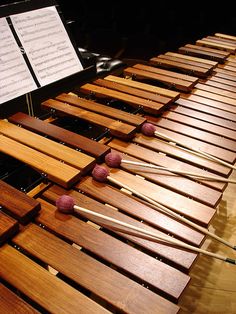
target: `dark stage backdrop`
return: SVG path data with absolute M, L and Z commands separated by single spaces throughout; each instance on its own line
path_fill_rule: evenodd
M 111 57 L 146 59 L 168 51 L 175 51 L 182 45 L 189 43 L 193 43 L 198 39 L 219 32 L 225 33 L 236 36 L 236 12 L 228 3 L 222 3 L 219 5 L 214 1 L 211 2 L 207 1 L 202 2 L 196 1 L 153 1 L 147 0 L 143 1 L 117 0 L 119 1 L 109 0 L 92 1 L 86 0 L 57 0 L 65 19 L 70 22 L 69 27 L 76 43 L 78 46 L 100 54 L 105 54 Z M 10 3 L 22 1 L 23 0 L 0 0 L 0 5 Z
M 234 10 L 225 4 L 217 5 L 215 1 L 209 5 L 207 1 L 203 3 L 187 1 L 148 1 L 131 1 L 127 0 L 113 1 L 80 1 L 58 0 L 64 15 L 67 19 L 75 21 L 71 25 L 71 29 L 74 37 L 78 45 L 92 51 L 113 56 L 119 56 L 122 58 L 138 58 L 145 59 L 164 52 L 170 51 L 174 51 L 182 45 L 189 43 L 194 43 L 197 39 L 219 32 L 230 34 L 236 36 L 236 14 Z

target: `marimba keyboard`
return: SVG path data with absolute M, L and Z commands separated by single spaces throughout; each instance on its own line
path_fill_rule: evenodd
M 236 117 L 235 112 L 236 82 L 236 61 L 235 56 L 236 38 L 222 34 L 216 34 L 180 48 L 176 53 L 171 52 L 155 57 L 143 64 L 128 65 L 118 73 L 112 73 L 78 86 L 70 93 L 60 93 L 55 97 L 44 101 L 41 106 L 42 113 L 47 113 L 47 119 L 37 118 L 22 112 L 18 112 L 4 120 L 0 120 L 0 153 L 27 165 L 41 175 L 41 183 L 26 194 L 2 180 L 0 184 L 1 190 L 0 203 L 2 210 L 0 217 L 0 268 L 1 290 L 0 304 L 3 311 L 55 313 L 174 313 L 180 312 L 179 301 L 191 281 L 190 272 L 197 262 L 198 254 L 160 241 L 156 242 L 126 233 L 85 214 L 66 215 L 57 210 L 56 201 L 62 194 L 71 195 L 78 205 L 152 232 L 181 240 L 196 247 L 201 247 L 206 237 L 203 233 L 162 211 L 125 189 L 121 189 L 114 184 L 99 182 L 93 179 L 91 172 L 97 162 L 109 168 L 109 176 L 158 202 L 200 226 L 208 228 L 216 215 L 227 183 L 175 174 L 163 170 L 155 172 L 144 167 L 123 164 L 118 168 L 110 168 L 104 164 L 104 158 L 110 152 L 117 152 L 125 159 L 215 176 L 230 177 L 232 169 L 193 153 L 177 144 L 160 138 L 146 136 L 140 131 L 143 123 L 150 122 L 156 126 L 156 130 L 172 138 L 207 152 L 233 166 L 236 160 Z M 98 129 L 98 141 L 76 133 L 63 126 L 63 119 L 78 124 L 87 124 Z

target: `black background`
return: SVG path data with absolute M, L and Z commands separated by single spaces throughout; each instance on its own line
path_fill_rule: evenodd
M 213 1 L 210 5 L 206 0 L 205 3 L 176 1 L 128 1 L 75 1 L 57 0 L 60 6 L 64 16 L 68 20 L 75 21 L 70 26 L 77 45 L 92 51 L 108 55 L 112 57 L 129 58 L 136 58 L 147 59 L 156 55 L 169 51 L 176 51 L 180 46 L 188 43 L 192 43 L 208 35 L 212 35 L 216 32 L 225 33 L 236 36 L 236 14 L 232 7 L 225 3 L 217 4 Z
M 208 35 L 212 35 L 216 32 L 224 33 L 236 36 L 236 15 L 235 11 L 230 3 L 216 2 L 166 1 L 132 1 L 126 0 L 115 1 L 61 0 L 57 0 L 65 20 L 70 21 L 69 28 L 77 46 L 87 49 L 89 51 L 107 55 L 113 58 L 134 58 L 147 60 L 149 58 L 168 51 L 176 51 L 179 47 L 188 43 L 195 43 L 195 41 Z M 18 1 L 6 0 L 0 0 L 0 4 L 5 4 Z

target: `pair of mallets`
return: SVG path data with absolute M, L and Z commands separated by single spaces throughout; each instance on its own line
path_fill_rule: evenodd
M 82 207 L 75 205 L 73 198 L 68 195 L 63 195 L 57 199 L 56 204 L 58 210 L 64 213 L 72 213 L 75 211 L 79 213 L 84 213 L 103 220 L 105 225 L 112 222 L 112 226 L 116 225 L 125 233 L 131 233 L 136 236 L 145 238 L 154 241 L 160 241 L 181 247 L 185 249 L 204 254 L 208 256 L 216 258 L 229 263 L 236 264 L 236 260 L 229 258 L 204 250 L 167 236 L 161 236 L 154 232 L 149 231 L 101 214 L 92 211 Z M 199 231 L 236 250 L 236 246 L 235 246 L 214 234 L 206 229 L 187 219 L 174 212 L 168 208 L 143 194 L 135 190 L 113 178 L 109 175 L 109 171 L 103 166 L 96 165 L 92 172 L 92 176 L 96 181 L 103 182 L 109 181 L 110 182 L 128 190 L 137 196 L 153 205 L 158 209 L 187 224 Z M 109 167 L 119 167 L 123 161 L 118 153 L 110 153 L 106 155 L 105 160 Z M 145 123 L 142 128 L 142 132 L 146 135 L 151 136 L 156 135 L 155 126 L 149 123 Z M 140 163 L 136 163 L 136 165 L 147 165 Z M 221 161 L 216 158 L 216 161 L 221 163 Z M 222 164 L 226 164 L 223 160 Z M 212 160 L 215 159 L 212 155 Z M 203 152 L 198 152 L 199 154 Z M 206 157 L 210 159 L 207 155 Z

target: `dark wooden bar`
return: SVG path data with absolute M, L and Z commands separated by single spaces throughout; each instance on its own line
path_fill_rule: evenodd
M 9 117 L 9 121 L 13 123 L 18 124 L 25 128 L 37 133 L 48 136 L 61 142 L 68 144 L 68 145 L 81 150 L 93 156 L 98 160 L 102 159 L 110 150 L 107 146 L 103 145 L 102 144 L 84 137 L 80 135 L 47 122 L 43 120 L 37 119 L 26 114 L 19 112 Z
M 21 223 L 24 224 L 28 223 L 34 217 L 35 217 L 40 210 L 41 206 L 39 202 L 34 199 L 30 197 L 26 194 L 22 192 L 1 180 L 0 181 L 0 187 L 1 191 L 0 198 L 0 206 L 11 215 Z
M 62 10 L 54 0 L 46 0 L 43 4 L 38 1 L 26 1 L 0 6 L 3 35 L 3 50 L 12 36 L 15 46 L 21 48 L 20 56 L 28 74 L 18 69 L 22 65 L 8 66 L 14 60 L 14 50 L 0 51 L 0 60 L 8 76 L 0 85 L 0 157 L 0 313 L 84 314 L 88 313 L 137 314 L 234 313 L 235 262 L 235 203 L 236 165 L 236 37 L 219 32 L 184 44 L 180 37 L 190 29 L 176 26 L 177 19 L 184 18 L 190 28 L 194 22 L 195 12 L 188 18 L 184 12 L 179 18 L 173 13 L 178 4 L 168 7 L 168 18 L 159 2 L 159 8 L 166 20 L 163 24 L 159 17 L 145 24 L 138 5 L 118 23 L 115 19 L 119 5 L 110 3 L 109 9 L 90 3 L 87 13 L 84 6 L 71 14 L 77 16 L 68 21 L 62 15 Z M 82 17 L 95 8 L 91 31 L 96 39 L 92 53 L 74 40 L 70 30 L 77 31 L 80 26 L 84 36 L 78 36 L 87 48 L 92 44 L 85 30 L 89 25 Z M 106 38 L 106 46 L 116 50 L 111 54 L 97 52 L 101 29 L 109 24 L 107 37 L 115 30 L 121 38 L 120 47 L 113 47 L 115 38 Z M 167 44 L 165 36 L 169 36 L 166 28 L 164 36 L 159 33 L 167 24 L 169 29 L 176 28 L 178 48 Z M 128 45 L 125 29 L 131 24 L 139 41 L 137 52 L 131 41 Z M 200 16 L 207 14 L 208 21 L 224 20 L 204 9 Z M 18 95 L 26 81 L 32 87 L 25 94 Z M 18 28 L 18 12 L 28 30 Z M 152 46 L 159 50 L 151 56 L 148 41 L 153 40 Z M 9 83 L 8 77 L 21 75 L 17 82 Z M 152 6 L 148 6 L 147 17 L 155 15 Z M 153 25 L 158 28 L 158 41 L 151 30 Z M 195 24 L 199 26 L 198 34 L 204 29 L 200 18 Z M 47 27 L 43 21 L 52 14 L 53 18 L 47 21 Z M 136 56 L 129 56 L 130 48 L 134 50 Z M 54 30 L 50 24 L 59 21 Z M 148 56 L 144 61 L 139 53 Z M 145 42 L 141 43 L 141 36 L 145 36 Z M 138 19 L 132 24 L 133 15 Z M 32 42 L 39 39 L 36 46 Z

